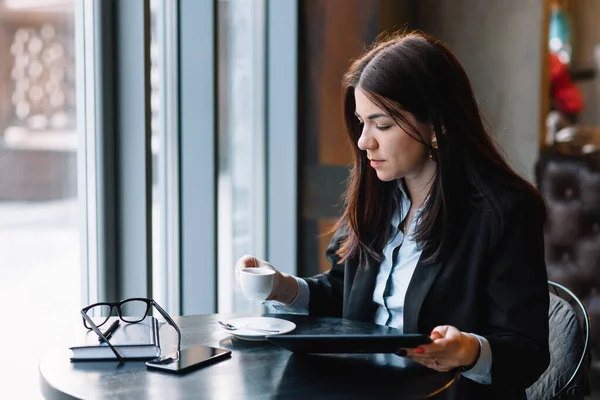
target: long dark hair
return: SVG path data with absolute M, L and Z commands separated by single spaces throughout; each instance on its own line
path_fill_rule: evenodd
M 414 233 L 413 239 L 424 246 L 424 262 L 432 262 L 444 254 L 460 236 L 461 220 L 467 207 L 480 206 L 490 209 L 502 230 L 503 210 L 495 190 L 499 186 L 527 191 L 539 197 L 535 188 L 514 172 L 497 149 L 484 124 L 468 77 L 457 59 L 441 41 L 419 32 L 396 34 L 381 40 L 351 65 L 344 78 L 344 115 L 347 132 L 353 151 L 353 164 L 345 196 L 345 211 L 333 229 L 346 229 L 347 235 L 336 254 L 343 260 L 356 257 L 362 266 L 381 261 L 383 249 L 389 239 L 390 231 L 390 219 L 397 204 L 395 198 L 396 183 L 380 181 L 368 163 L 366 152 L 359 150 L 357 143 L 362 131 L 355 114 L 355 89 L 359 89 L 376 105 L 387 113 L 415 139 L 431 150 L 431 144 L 425 141 L 416 129 L 407 121 L 402 112 L 410 112 L 419 122 L 431 124 L 437 137 L 436 172 L 430 191 Z

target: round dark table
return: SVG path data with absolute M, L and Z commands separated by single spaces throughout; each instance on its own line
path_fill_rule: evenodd
M 119 367 L 117 362 L 108 361 L 88 362 L 71 362 L 69 349 L 60 349 L 47 353 L 40 363 L 40 386 L 45 399 L 200 399 L 346 399 L 379 398 L 410 399 L 437 397 L 457 379 L 456 372 L 440 373 L 392 354 L 370 354 L 304 355 L 296 354 L 268 342 L 249 342 L 238 339 L 219 329 L 216 320 L 247 316 L 214 314 L 173 318 L 182 331 L 182 348 L 196 344 L 229 349 L 233 352 L 231 358 L 181 376 L 147 369 L 143 361 L 129 361 Z M 335 329 L 334 331 L 371 332 L 376 325 L 333 318 L 264 314 L 269 316 L 291 320 L 297 324 L 296 333 L 305 333 Z M 165 324 L 160 330 L 162 353 L 166 354 L 175 350 L 175 335 L 172 328 Z

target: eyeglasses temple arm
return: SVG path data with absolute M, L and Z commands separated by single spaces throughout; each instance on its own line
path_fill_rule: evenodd
M 104 335 L 83 309 L 81 313 L 83 317 L 87 322 L 89 326 L 93 329 L 96 334 L 104 340 L 113 352 L 121 364 L 125 361 Z
M 160 313 L 171 326 L 176 330 L 178 337 L 177 352 L 178 356 L 181 349 L 181 334 L 180 330 L 174 321 L 168 314 L 159 304 L 154 301 L 152 301 L 152 303 Z

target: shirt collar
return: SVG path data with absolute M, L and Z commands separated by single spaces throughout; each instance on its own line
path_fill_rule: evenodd
M 396 179 L 396 183 L 400 193 L 400 204 L 406 205 L 410 206 L 412 202 L 410 198 L 403 178 Z M 416 210 L 416 215 L 420 214 L 431 197 L 429 193 L 420 208 Z
M 405 186 L 404 179 L 402 178 L 396 180 L 397 186 L 400 191 L 401 199 L 402 202 L 406 201 L 410 201 L 410 199 L 407 190 Z

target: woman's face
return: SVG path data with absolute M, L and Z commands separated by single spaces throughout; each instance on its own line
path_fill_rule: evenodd
M 360 89 L 355 89 L 356 115 L 362 125 L 362 131 L 357 146 L 367 154 L 371 167 L 375 169 L 378 177 L 381 181 L 390 181 L 401 178 L 414 178 L 418 176 L 427 162 L 431 162 L 428 157 L 428 151 L 424 145 L 410 136 L 405 130 L 397 124 L 392 117 L 370 101 Z M 413 115 L 407 112 L 403 115 L 411 125 L 417 129 L 423 139 L 427 142 L 431 141 L 432 131 L 429 124 L 419 123 Z

